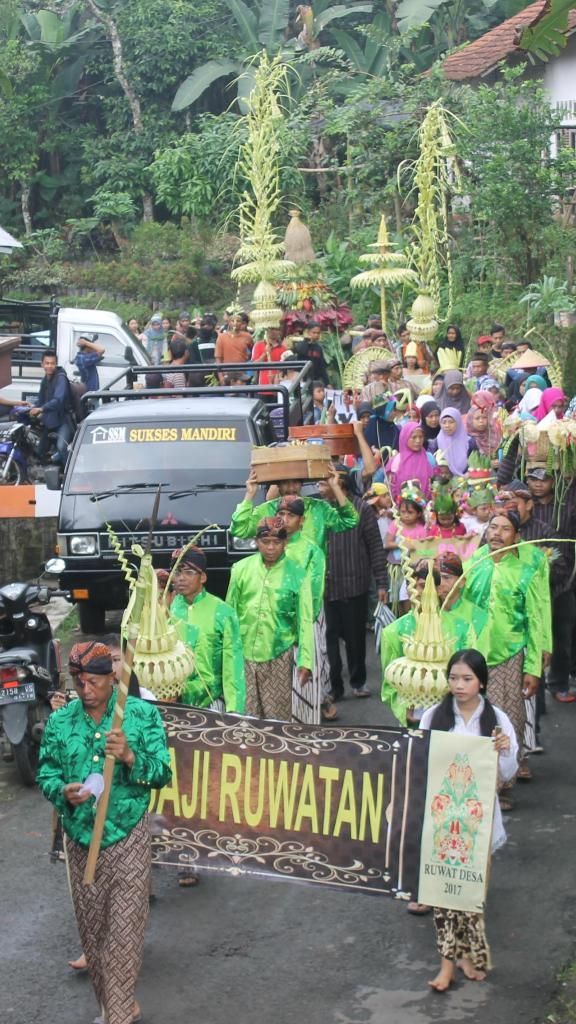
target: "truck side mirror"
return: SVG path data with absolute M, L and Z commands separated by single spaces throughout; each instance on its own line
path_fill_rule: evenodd
M 124 357 L 126 361 L 131 365 L 135 365 L 136 362 L 133 350 L 130 346 L 126 346 L 124 352 Z
M 45 469 L 45 482 L 48 490 L 56 491 L 61 490 L 61 470 L 59 466 L 47 466 Z

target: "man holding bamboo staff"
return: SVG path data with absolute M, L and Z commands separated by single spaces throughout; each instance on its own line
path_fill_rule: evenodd
M 127 696 L 120 729 L 112 727 L 117 698 L 111 651 L 106 645 L 94 641 L 76 644 L 70 653 L 69 666 L 79 698 L 52 715 L 47 723 L 41 748 L 37 784 L 63 820 L 72 897 L 82 945 L 105 1024 L 133 1024 L 141 1015 L 133 996 L 142 958 L 145 927 L 148 915 L 151 858 L 150 834 L 146 818 L 151 789 L 164 787 L 172 778 L 164 728 L 156 706 Z M 92 885 L 83 882 L 96 814 L 96 805 L 104 787 L 103 772 L 106 757 L 116 760 L 107 813 Z

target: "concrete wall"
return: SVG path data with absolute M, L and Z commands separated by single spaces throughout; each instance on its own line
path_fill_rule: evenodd
M 544 65 L 544 86 L 549 94 L 552 106 L 567 107 L 564 123 L 569 124 L 575 123 L 574 111 L 576 110 L 576 32 L 568 39 L 566 48 Z
M 15 581 L 26 581 L 37 577 L 47 559 L 54 556 L 54 549 L 56 542 L 57 519 L 52 517 L 44 518 L 0 518 L 0 585 Z

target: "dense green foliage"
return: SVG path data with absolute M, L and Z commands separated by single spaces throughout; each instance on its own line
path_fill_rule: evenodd
M 0 223 L 25 241 L 24 252 L 0 264 L 0 288 L 31 295 L 56 293 L 87 303 L 87 295 L 120 309 L 148 310 L 153 301 L 174 309 L 180 302 L 222 308 L 236 293 L 229 279 L 239 196 L 246 185 L 235 168 L 244 137 L 240 116 L 252 81 L 251 58 L 263 48 L 271 55 L 282 53 L 289 66 L 290 89 L 281 138 L 281 230 L 294 203 L 304 210 L 325 279 L 355 310 L 358 320 L 378 308 L 377 292 L 351 295 L 348 281 L 359 269 L 357 257 L 375 237 L 380 214 L 385 211 L 394 240 L 405 245 L 416 202 L 407 168 L 416 155 L 417 130 L 427 106 L 438 97 L 455 114 L 454 129 L 462 179 L 462 196 L 453 198 L 451 216 L 455 294 L 454 318 L 476 333 L 495 317 L 519 332 L 526 326 L 527 306 L 517 302 L 527 286 L 545 275 L 566 281 L 566 259 L 573 249 L 573 227 L 560 224 L 557 201 L 574 182 L 576 170 L 569 152 L 554 161 L 542 157 L 557 123 L 543 90 L 514 69 L 497 85 L 456 87 L 444 81 L 437 64 L 446 51 L 480 35 L 527 4 L 520 0 L 348 0 L 348 4 L 319 0 L 297 17 L 298 3 L 286 0 L 7 0 L 0 5 L 0 133 L 5 143 L 0 154 Z M 394 315 L 400 318 L 413 295 L 410 289 L 389 296 Z M 538 322 L 538 308 L 530 304 L 531 322 Z

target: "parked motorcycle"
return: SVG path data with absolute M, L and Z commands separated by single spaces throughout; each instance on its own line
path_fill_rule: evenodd
M 41 423 L 31 418 L 26 408 L 19 407 L 15 409 L 16 420 L 0 421 L 0 485 L 20 485 L 26 483 L 38 483 L 44 481 L 44 464 L 49 463 L 51 456 L 56 450 L 56 433 L 50 435 L 48 451 L 44 458 L 40 459 L 38 452 L 42 430 Z
M 59 641 L 53 637 L 50 623 L 44 611 L 38 609 L 37 605 L 45 605 L 55 596 L 68 596 L 65 592 L 49 589 L 36 583 L 22 583 L 14 582 L 0 588 L 0 723 L 3 728 L 3 754 L 5 761 L 14 759 L 24 785 L 34 785 L 38 761 L 39 749 L 45 725 L 51 710 L 49 700 L 51 693 L 59 688 L 61 666 Z

